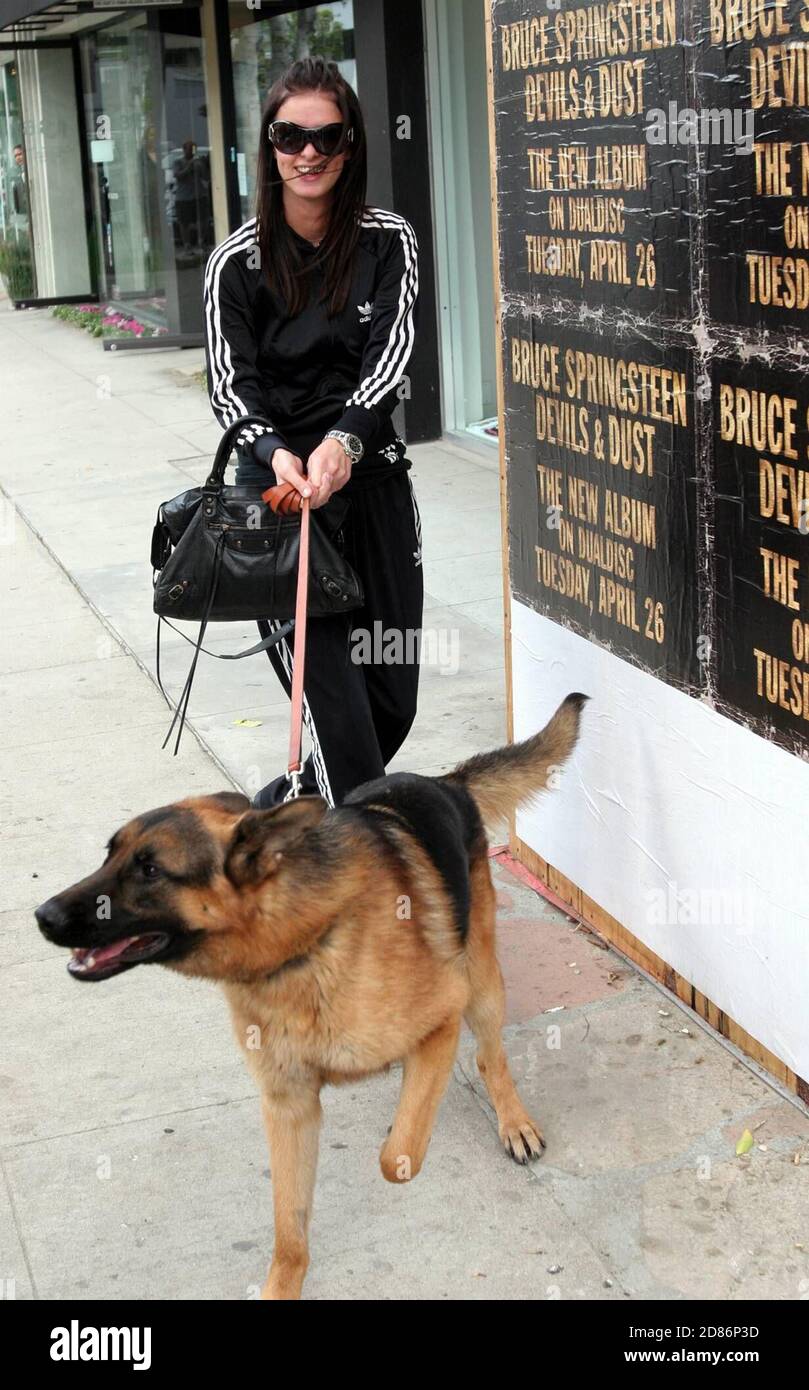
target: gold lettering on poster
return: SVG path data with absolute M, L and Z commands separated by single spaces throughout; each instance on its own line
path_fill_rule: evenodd
M 637 573 L 649 569 L 638 561 L 639 553 L 657 551 L 658 520 L 655 502 L 633 494 L 633 483 L 655 478 L 656 426 L 687 429 L 689 423 L 686 373 L 604 353 L 567 348 L 546 340 L 538 342 L 515 335 L 509 339 L 510 380 L 534 392 L 534 434 L 541 448 L 537 471 L 540 536 L 548 538 L 536 546 L 536 575 L 539 586 L 578 605 L 586 616 L 598 613 L 617 630 L 628 629 L 661 646 L 665 639 L 665 605 L 656 596 L 637 591 Z M 560 468 L 548 461 L 560 449 L 580 460 L 577 467 Z
M 647 214 L 645 232 L 638 222 L 638 208 L 628 208 L 620 193 L 646 192 L 649 186 L 648 145 L 638 132 L 633 142 L 602 144 L 596 139 L 549 144 L 542 143 L 542 131 L 567 122 L 602 127 L 611 121 L 628 118 L 644 121 L 646 111 L 659 105 L 659 72 L 647 92 L 647 54 L 677 46 L 676 0 L 622 0 L 621 4 L 596 2 L 499 25 L 499 53 L 502 70 L 521 79 L 524 126 L 540 138 L 529 140 L 527 151 L 528 190 L 549 194 L 547 228 L 524 233 L 525 268 L 531 277 L 547 278 L 561 285 L 632 287 L 653 291 L 657 283 L 654 238 Z
M 761 390 L 720 382 L 717 397 L 719 438 L 735 449 L 752 451 L 757 457 L 757 491 L 753 493 L 757 515 L 768 524 L 767 541 L 758 546 L 758 584 L 763 598 L 791 615 L 800 615 L 803 607 L 801 560 L 778 549 L 778 527 L 786 534 L 809 535 L 809 448 L 803 458 L 798 439 L 800 427 L 809 427 L 809 409 L 802 410 L 797 398 L 775 391 Z M 776 706 L 798 718 L 809 721 L 809 624 L 801 615 L 790 619 L 791 650 L 789 659 L 756 643 L 751 649 L 756 694 L 760 701 Z M 777 186 L 783 188 L 785 165 L 774 155 L 771 168 L 781 171 L 775 175 Z M 772 623 L 766 624 L 775 646 L 778 625 L 774 610 Z

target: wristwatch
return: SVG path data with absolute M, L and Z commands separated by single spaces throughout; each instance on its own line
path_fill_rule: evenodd
M 359 461 L 364 453 L 364 446 L 360 438 L 354 434 L 348 433 L 338 430 L 329 430 L 324 438 L 334 438 L 340 442 L 354 465 Z

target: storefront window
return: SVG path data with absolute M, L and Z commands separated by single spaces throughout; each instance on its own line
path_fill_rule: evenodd
M 203 47 L 198 9 L 146 11 L 130 15 L 82 39 L 85 113 L 101 294 L 100 331 L 102 336 L 123 343 L 134 338 L 197 336 L 203 332 L 201 283 L 205 262 L 214 245 L 208 117 Z
M 0 272 L 10 298 L 15 301 L 33 298 L 35 294 L 35 280 L 30 241 L 30 212 L 27 167 L 23 138 L 16 54 L 0 55 Z
M 436 255 L 442 335 L 442 393 L 446 428 L 497 442 L 493 265 L 491 226 L 484 9 L 482 5 L 456 5 L 453 0 L 425 0 L 431 125 L 431 161 L 436 222 Z
M 346 80 L 356 89 L 356 68 L 353 43 L 354 18 L 352 0 L 339 0 L 335 3 L 310 6 L 284 14 L 262 17 L 260 10 L 247 9 L 242 0 L 230 0 L 229 13 L 236 124 L 236 148 L 231 152 L 237 175 L 242 220 L 246 221 L 255 212 L 255 176 L 261 115 L 269 88 L 292 62 L 310 55 L 335 61 Z
M 91 293 L 91 274 L 87 243 L 84 189 L 78 121 L 73 51 L 69 45 L 38 48 L 23 44 L 17 49 L 0 51 L 0 271 L 11 299 L 16 303 L 64 298 Z

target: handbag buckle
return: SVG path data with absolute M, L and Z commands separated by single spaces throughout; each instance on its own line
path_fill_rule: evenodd
M 332 597 L 338 597 L 342 596 L 345 600 L 345 596 L 339 583 L 326 573 L 321 576 L 321 583 L 326 592 Z

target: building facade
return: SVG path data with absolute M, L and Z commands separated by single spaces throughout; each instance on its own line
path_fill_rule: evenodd
M 274 80 L 295 58 L 315 54 L 334 60 L 359 95 L 367 125 L 369 148 L 369 202 L 401 212 L 413 223 L 420 245 L 420 325 L 402 424 L 412 442 L 456 434 L 474 446 L 489 449 L 496 444 L 495 341 L 484 0 L 335 0 L 324 5 L 262 0 L 76 0 L 41 6 L 34 0 L 0 0 L 0 275 L 16 308 L 66 303 L 86 312 L 105 350 L 199 345 L 202 341 L 202 278 L 209 251 L 253 214 L 258 131 L 264 98 Z

